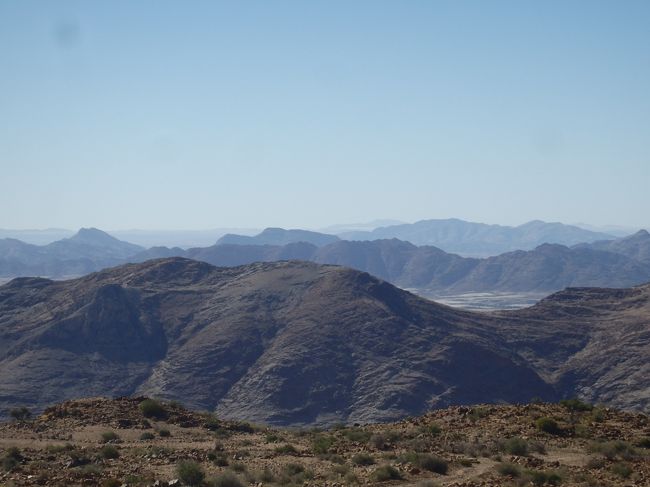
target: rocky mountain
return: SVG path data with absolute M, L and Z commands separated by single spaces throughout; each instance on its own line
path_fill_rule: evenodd
M 29 244 L 13 239 L 0 239 L 0 276 L 40 276 L 61 277 L 86 274 L 93 271 L 120 263 L 145 249 L 136 245 L 119 240 L 100 230 L 93 228 L 82 228 L 74 236 L 53 242 L 42 246 Z
M 586 248 L 571 249 L 561 245 L 544 244 L 531 251 L 515 251 L 480 260 L 474 268 L 455 282 L 447 286 L 444 290 L 453 293 L 464 292 L 509 291 L 544 292 L 555 291 L 568 287 L 598 286 L 603 287 L 623 287 L 641 284 L 650 281 L 650 266 L 622 255 L 611 252 Z
M 169 257 L 185 257 L 203 261 L 218 266 L 235 266 L 258 262 L 289 260 L 305 260 L 325 264 L 336 264 L 364 271 L 404 288 L 415 290 L 425 295 L 436 295 L 481 292 L 549 293 L 571 286 L 627 287 L 650 281 L 650 235 L 643 231 L 626 238 L 578 245 L 571 248 L 560 245 L 544 244 L 532 250 L 510 252 L 484 259 L 463 257 L 445 252 L 434 246 L 416 246 L 408 242 L 392 239 L 369 241 L 355 241 L 335 240 L 324 245 L 327 235 L 307 232 L 319 245 L 301 241 L 281 245 L 235 244 L 219 243 L 212 246 L 187 249 L 161 247 L 143 248 L 117 239 L 97 229 L 82 229 L 75 236 L 43 246 L 36 246 L 10 239 L 0 240 L 0 277 L 29 276 L 43 276 L 60 277 L 81 275 L 125 262 L 143 262 L 149 259 Z M 244 239 L 279 241 L 298 239 L 306 235 L 301 231 L 268 229 L 256 237 L 240 237 Z
M 283 245 L 301 242 L 310 243 L 317 246 L 322 246 L 339 240 L 338 236 L 310 231 L 297 229 L 267 228 L 257 235 L 253 236 L 230 234 L 225 235 L 217 241 L 217 245 L 229 244 L 240 245 Z
M 551 401 L 577 394 L 588 400 L 631 409 L 650 406 L 650 389 L 646 378 L 650 372 L 650 286 L 627 289 L 574 289 L 558 294 L 527 310 L 487 315 L 464 312 L 424 300 L 365 273 L 341 267 L 302 262 L 261 263 L 221 269 L 195 260 L 173 258 L 121 266 L 65 282 L 23 277 L 0 287 L 0 410 L 25 404 L 38 408 L 70 398 L 87 396 L 144 394 L 167 399 L 178 399 L 193 408 L 216 411 L 220 416 L 278 424 L 329 424 L 339 421 L 355 422 L 382 421 L 420 413 L 433 407 L 481 402 L 524 402 L 535 396 Z
M 641 230 L 633 235 L 618 239 L 599 241 L 588 244 L 585 243 L 576 245 L 576 248 L 588 248 L 616 253 L 650 265 L 650 233 L 645 230 Z
M 463 257 L 445 252 L 433 246 L 418 246 L 395 239 L 370 241 L 339 241 L 320 247 L 306 243 L 295 243 L 282 246 L 260 245 L 220 245 L 183 251 L 179 249 L 156 249 L 139 254 L 132 259 L 141 262 L 151 258 L 179 256 L 200 260 L 218 266 L 233 266 L 259 262 L 286 260 L 306 260 L 319 263 L 340 265 L 364 271 L 404 288 L 420 290 L 425 293 L 452 294 L 472 292 L 524 292 L 549 293 L 571 286 L 627 287 L 650 281 L 650 266 L 617 253 L 585 247 L 570 248 L 560 245 L 544 244 L 533 250 L 511 252 L 483 259 Z
M 411 224 L 394 225 L 377 228 L 371 231 L 359 231 L 340 233 L 339 238 L 346 240 L 371 240 L 395 238 L 413 243 L 418 246 L 431 245 L 452 253 L 479 257 L 492 256 L 515 250 L 530 250 L 545 243 L 555 243 L 569 246 L 581 243 L 613 238 L 612 235 L 587 230 L 574 226 L 557 223 L 550 223 L 539 221 L 532 221 L 516 227 L 469 222 L 457 219 L 421 220 Z

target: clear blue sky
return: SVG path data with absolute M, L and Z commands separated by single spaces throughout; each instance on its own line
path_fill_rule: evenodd
M 650 1 L 268 1 L 0 1 L 0 227 L 196 228 L 285 226 L 308 227 L 381 218 L 408 220 L 455 217 L 492 223 L 517 224 L 531 219 L 650 226 Z

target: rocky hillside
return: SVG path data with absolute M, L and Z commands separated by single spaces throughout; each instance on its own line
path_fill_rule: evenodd
M 152 486 L 165 487 L 187 485 L 211 487 L 276 486 L 312 486 L 377 485 L 482 487 L 562 485 L 568 487 L 603 486 L 645 486 L 650 484 L 650 421 L 647 415 L 626 413 L 573 401 L 561 405 L 539 403 L 516 406 L 477 405 L 434 410 L 402 422 L 359 426 L 341 424 L 327 430 L 289 430 L 266 427 L 243 422 L 229 422 L 210 414 L 187 411 L 177 404 L 167 404 L 140 398 L 86 399 L 55 405 L 33 420 L 0 424 L 0 484 L 16 486 L 52 485 Z
M 345 268 L 302 262 L 263 263 L 231 268 L 216 268 L 203 262 L 174 258 L 118 267 L 66 282 L 22 277 L 0 287 L 0 411 L 24 404 L 37 409 L 72 397 L 143 394 L 182 401 L 192 408 L 214 411 L 223 417 L 277 424 L 324 424 L 391 420 L 448 405 L 484 402 L 525 402 L 534 397 L 555 400 L 576 394 L 589 400 L 632 409 L 649 406 L 650 286 L 621 290 L 571 290 L 554 296 L 527 310 L 491 315 L 467 313 L 424 300 L 364 273 Z

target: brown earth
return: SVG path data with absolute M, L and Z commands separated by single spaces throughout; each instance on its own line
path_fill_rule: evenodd
M 281 429 L 219 420 L 208 413 L 191 412 L 176 404 L 164 404 L 165 419 L 146 418 L 138 407 L 144 398 L 120 398 L 115 400 L 87 399 L 68 402 L 49 408 L 35 420 L 0 424 L 0 486 L 64 486 L 87 485 L 121 486 L 180 485 L 177 467 L 183 461 L 194 461 L 206 475 L 203 485 L 309 486 L 390 485 L 481 487 L 540 485 L 586 486 L 650 486 L 650 418 L 642 413 L 627 413 L 605 408 L 577 411 L 570 409 L 570 405 L 538 404 L 503 406 L 488 405 L 451 407 L 399 422 L 361 426 L 339 425 L 327 430 L 308 429 Z M 554 418 L 559 429 L 552 433 L 541 432 L 536 423 L 541 418 Z M 389 465 L 399 478 L 383 481 L 377 475 Z M 227 472 L 241 483 L 224 483 Z M 107 442 L 102 437 L 107 431 L 117 435 Z

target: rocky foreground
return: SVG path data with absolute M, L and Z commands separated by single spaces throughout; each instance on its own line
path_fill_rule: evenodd
M 32 421 L 25 410 L 13 410 L 14 421 L 0 424 L 0 486 L 67 485 L 142 486 L 203 485 L 221 487 L 254 486 L 341 486 L 345 485 L 490 486 L 556 485 L 575 486 L 650 486 L 650 418 L 646 415 L 590 406 L 578 401 L 567 401 L 562 404 L 535 404 L 508 406 L 485 405 L 442 409 L 396 423 L 365 425 L 340 425 L 326 430 L 269 428 L 244 422 L 227 422 L 207 413 L 192 412 L 175 403 L 162 403 L 141 398 L 72 400 L 50 408 Z

